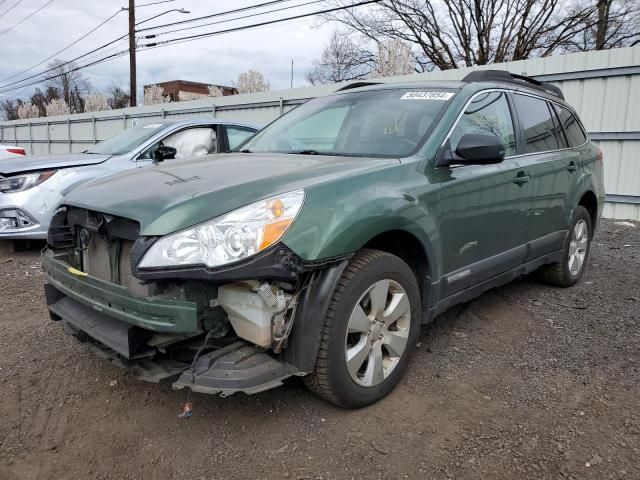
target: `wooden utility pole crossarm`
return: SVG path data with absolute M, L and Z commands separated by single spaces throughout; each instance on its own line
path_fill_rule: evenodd
M 129 0 L 129 6 L 128 10 L 129 14 L 129 45 L 130 67 L 130 106 L 135 107 L 137 103 L 136 65 L 136 50 L 135 27 L 135 0 Z

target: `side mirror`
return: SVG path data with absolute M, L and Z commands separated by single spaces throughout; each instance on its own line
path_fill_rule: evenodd
M 492 135 L 474 134 L 464 134 L 460 140 L 455 152 L 445 151 L 438 160 L 438 166 L 454 164 L 467 165 L 484 165 L 500 163 L 504 160 L 505 154 L 505 144 L 497 137 Z
M 153 156 L 155 162 L 161 162 L 167 159 L 174 159 L 177 153 L 177 149 L 173 147 L 167 146 L 161 144 L 158 148 L 154 151 Z

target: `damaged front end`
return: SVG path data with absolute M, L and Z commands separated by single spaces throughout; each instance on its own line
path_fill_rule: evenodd
M 47 303 L 52 320 L 62 321 L 67 332 L 116 365 L 134 370 L 141 380 L 173 383 L 174 388 L 190 388 L 194 391 L 227 395 L 237 392 L 254 393 L 275 387 L 287 377 L 309 373 L 314 363 L 327 299 L 346 262 L 342 257 L 321 263 L 304 262 L 281 243 L 246 261 L 218 270 L 201 268 L 141 271 L 137 267 L 141 258 L 158 238 L 139 236 L 139 224 L 132 220 L 74 207 L 63 207 L 55 215 L 49 232 L 48 247 L 43 253 L 43 267 L 47 281 L 45 288 Z

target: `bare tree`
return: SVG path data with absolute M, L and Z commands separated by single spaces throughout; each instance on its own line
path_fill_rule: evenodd
M 18 109 L 21 104 L 21 100 L 6 99 L 2 99 L 0 102 L 0 114 L 2 115 L 3 119 L 9 121 L 18 119 Z
M 144 99 L 143 101 L 144 105 L 149 105 L 165 103 L 169 103 L 171 100 L 169 96 L 163 96 L 164 89 L 160 86 L 156 85 L 150 85 L 144 89 Z
M 83 96 L 84 104 L 84 112 L 95 112 L 109 110 L 110 108 L 108 102 L 107 96 L 101 93 L 94 93 Z
M 39 111 L 39 116 L 43 117 L 46 116 L 46 105 L 51 102 L 51 100 L 60 98 L 60 95 L 57 89 L 51 86 L 47 86 L 43 92 L 40 88 L 36 88 L 31 96 L 31 103 L 37 107 Z
M 112 110 L 126 108 L 130 106 L 130 98 L 129 94 L 124 91 L 121 87 L 113 83 L 106 91 L 108 105 Z
M 37 106 L 29 102 L 25 102 L 20 105 L 17 110 L 17 115 L 19 119 L 23 119 L 36 118 L 40 116 L 40 112 Z
M 47 66 L 52 70 L 51 75 L 56 77 L 47 80 L 46 85 L 51 88 L 54 88 L 58 93 L 59 98 L 63 99 L 68 106 L 71 113 L 80 113 L 84 111 L 84 105 L 83 96 L 89 93 L 91 89 L 89 81 L 78 71 L 74 70 L 78 67 L 74 62 L 69 63 L 56 59 Z
M 608 49 L 636 45 L 640 44 L 640 0 L 595 0 L 590 2 L 592 10 L 591 16 L 585 22 L 586 28 L 573 42 L 574 49 L 583 51 Z
M 269 91 L 270 89 L 270 84 L 264 77 L 262 73 L 253 69 L 251 69 L 240 74 L 236 83 L 236 87 L 239 94 L 251 93 Z
M 375 62 L 375 68 L 369 77 L 380 77 L 410 74 L 414 72 L 415 59 L 408 44 L 398 39 L 391 39 L 378 43 L 378 51 Z
M 594 8 L 589 4 L 584 5 L 574 0 L 383 0 L 370 9 L 347 9 L 330 14 L 327 18 L 340 22 L 353 32 L 357 32 L 376 42 L 386 39 L 397 39 L 408 43 L 415 53 L 417 64 L 421 70 L 446 69 L 545 56 L 568 48 L 575 36 L 588 28 L 587 22 Z M 332 0 L 334 4 L 346 5 L 348 0 Z
M 324 47 L 321 58 L 312 62 L 312 69 L 305 76 L 307 81 L 313 85 L 342 82 L 366 78 L 371 73 L 374 60 L 374 55 L 354 40 L 354 36 L 346 32 L 335 30 L 332 35 L 328 44 Z
M 70 109 L 64 99 L 60 98 L 61 99 L 53 99 L 46 107 L 46 116 L 48 117 L 55 116 L 66 115 L 71 113 Z

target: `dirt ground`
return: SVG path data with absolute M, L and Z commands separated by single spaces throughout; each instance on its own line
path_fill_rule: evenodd
M 49 321 L 44 304 L 38 250 L 0 255 L 0 479 L 218 479 L 243 478 L 340 479 L 415 478 L 438 479 L 560 479 L 640 479 L 640 223 L 630 227 L 605 220 L 597 234 L 587 274 L 579 286 L 567 290 L 549 287 L 527 278 L 491 292 L 443 316 L 425 329 L 406 377 L 388 398 L 362 411 L 345 411 L 327 404 L 307 392 L 297 379 L 273 391 L 253 396 L 237 395 L 224 398 L 193 394 L 194 416 L 187 421 L 176 418 L 187 393 L 137 381 L 131 375 L 92 356 L 88 349 L 63 333 L 61 324 Z

